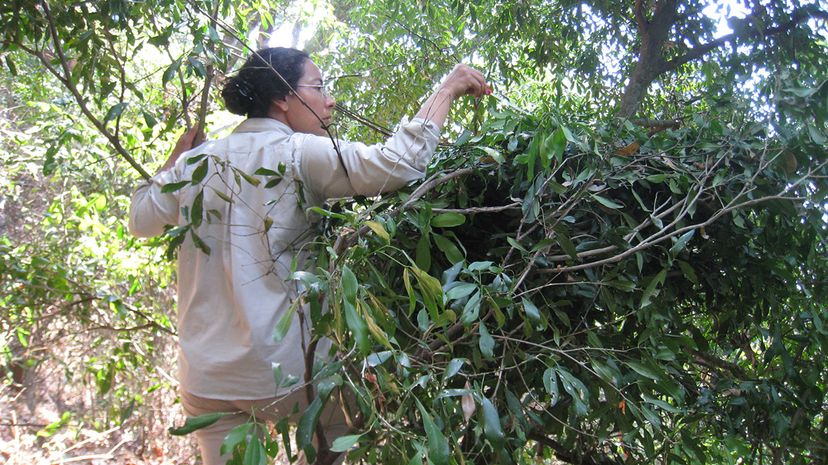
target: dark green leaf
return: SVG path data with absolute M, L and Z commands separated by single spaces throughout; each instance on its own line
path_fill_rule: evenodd
M 119 117 L 122 113 L 124 109 L 128 106 L 128 102 L 121 102 L 111 107 L 108 111 L 104 119 L 104 124 L 105 124 Z
M 161 187 L 161 193 L 171 193 L 179 190 L 188 185 L 190 185 L 190 181 L 179 181 L 181 182 L 169 183 Z
M 295 435 L 297 447 L 305 452 L 307 459 L 311 464 L 315 460 L 316 452 L 312 444 L 313 436 L 315 432 L 317 424 L 322 412 L 323 404 L 322 400 L 317 396 L 306 409 L 299 420 Z
M 427 440 L 428 457 L 433 465 L 448 465 L 450 454 L 449 444 L 447 439 L 436 425 L 429 414 L 420 402 L 415 399 L 419 410 L 423 420 L 423 424 L 426 432 Z
M 208 160 L 206 159 L 200 163 L 192 173 L 191 182 L 192 185 L 196 185 L 200 183 L 205 177 L 208 171 Z
M 483 430 L 486 438 L 496 450 L 502 448 L 505 438 L 500 421 L 499 415 L 495 406 L 488 398 L 481 396 L 480 399 L 482 409 L 483 423 Z
M 224 455 L 230 453 L 236 445 L 245 440 L 251 429 L 255 425 L 252 423 L 244 423 L 233 428 L 225 437 L 220 448 L 220 454 Z
M 178 428 L 169 428 L 169 434 L 179 436 L 188 434 L 199 429 L 202 429 L 215 423 L 223 417 L 232 413 L 211 413 L 187 418 L 184 425 Z

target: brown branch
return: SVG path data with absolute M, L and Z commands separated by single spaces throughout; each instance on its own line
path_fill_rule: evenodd
M 438 213 L 457 213 L 464 214 L 487 213 L 492 213 L 504 211 L 512 209 L 520 210 L 520 203 L 515 202 L 510 204 L 500 206 L 482 207 L 474 207 L 462 209 L 453 209 L 433 208 L 431 212 Z
M 645 15 L 644 10 L 643 0 L 635 0 L 634 12 L 636 21 L 639 33 L 643 36 L 647 35 L 648 23 Z
M 689 349 L 689 353 L 691 354 L 696 362 L 709 368 L 721 370 L 729 372 L 741 379 L 746 379 L 747 375 L 744 370 L 744 369 L 735 364 L 722 360 L 706 353 L 691 349 Z
M 571 450 L 549 437 L 537 431 L 530 431 L 526 437 L 540 444 L 553 450 L 557 459 L 575 465 L 616 465 L 618 462 L 607 457 L 596 458 L 588 455 L 582 456 L 574 454 Z
M 724 208 L 713 215 L 706 221 L 680 228 L 670 233 L 660 237 L 654 238 L 650 241 L 643 242 L 615 256 L 593 262 L 566 267 L 558 267 L 538 270 L 539 273 L 547 274 L 551 273 L 555 274 L 560 273 L 578 271 L 617 262 L 633 254 L 688 231 L 702 227 L 706 227 L 728 212 L 741 208 L 772 200 L 793 200 L 798 201 L 806 199 L 798 197 L 787 197 L 779 195 L 773 195 L 741 203 Z
M 98 119 L 88 108 L 83 97 L 71 77 L 71 70 L 61 45 L 60 38 L 48 3 L 45 0 L 41 2 L 48 24 L 49 32 L 63 71 L 62 74 L 52 67 L 45 55 L 41 52 L 36 52 L 35 55 L 47 69 L 51 73 L 63 83 L 73 96 L 80 107 L 82 112 L 98 130 L 102 134 L 107 138 L 114 147 L 119 155 L 123 158 L 137 171 L 146 179 L 149 180 L 151 176 L 126 150 L 121 144 L 117 136 L 109 131 L 103 122 Z
M 206 117 L 209 106 L 209 96 L 215 74 L 215 66 L 212 58 L 209 58 L 205 69 L 205 74 L 204 83 L 201 92 L 201 99 L 198 110 L 196 126 L 200 128 L 193 142 L 194 146 L 199 145 L 203 140 L 204 129 L 206 124 Z M 215 19 L 218 15 L 221 2 L 216 2 L 210 21 L 210 26 L 215 30 L 217 26 L 217 20 Z M 208 40 L 207 46 L 211 56 L 215 56 L 215 52 L 212 40 Z

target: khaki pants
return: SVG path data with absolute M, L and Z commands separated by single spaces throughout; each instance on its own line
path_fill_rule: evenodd
M 234 428 L 248 421 L 254 416 L 259 421 L 275 422 L 289 415 L 293 410 L 295 404 L 299 405 L 299 413 L 290 417 L 291 422 L 295 424 L 308 404 L 304 389 L 300 389 L 283 398 L 275 399 L 243 400 L 223 400 L 203 398 L 183 391 L 180 392 L 182 405 L 186 414 L 192 416 L 218 412 L 237 412 L 231 415 L 227 415 L 208 427 L 197 430 L 195 434 L 201 453 L 204 465 L 224 465 L 231 457 L 230 453 L 221 456 L 220 448 L 226 434 Z M 348 427 L 341 409 L 332 396 L 324 408 L 319 421 L 323 428 L 329 445 L 338 437 L 348 433 Z M 300 454 L 299 464 L 307 464 L 304 454 Z M 335 463 L 340 464 L 345 458 L 344 452 Z

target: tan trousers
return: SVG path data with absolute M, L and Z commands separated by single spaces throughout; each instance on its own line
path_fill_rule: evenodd
M 200 429 L 195 432 L 204 465 L 224 465 L 231 457 L 230 453 L 221 456 L 220 448 L 225 436 L 234 428 L 248 421 L 254 416 L 259 421 L 275 422 L 289 415 L 293 410 L 295 403 L 299 406 L 298 414 L 291 416 L 290 421 L 294 424 L 298 421 L 307 405 L 305 391 L 301 389 L 283 398 L 278 399 L 242 400 L 223 400 L 203 398 L 183 391 L 180 392 L 182 405 L 186 414 L 192 416 L 218 412 L 236 412 L 235 414 L 227 415 L 208 427 Z M 348 427 L 341 409 L 332 396 L 324 408 L 319 421 L 323 428 L 329 445 L 338 437 L 348 433 Z M 299 464 L 307 464 L 304 454 L 300 454 Z M 345 458 L 344 452 L 335 463 L 340 464 Z

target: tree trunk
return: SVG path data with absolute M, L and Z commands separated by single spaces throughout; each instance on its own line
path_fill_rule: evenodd
M 666 70 L 666 63 L 662 55 L 662 48 L 667 39 L 670 30 L 677 17 L 677 0 L 661 0 L 656 5 L 652 20 L 646 18 L 643 1 L 637 0 L 635 6 L 635 14 L 641 43 L 639 48 L 638 59 L 622 97 L 619 107 L 618 115 L 623 118 L 631 118 L 638 110 L 644 98 L 651 83 L 662 73 Z

